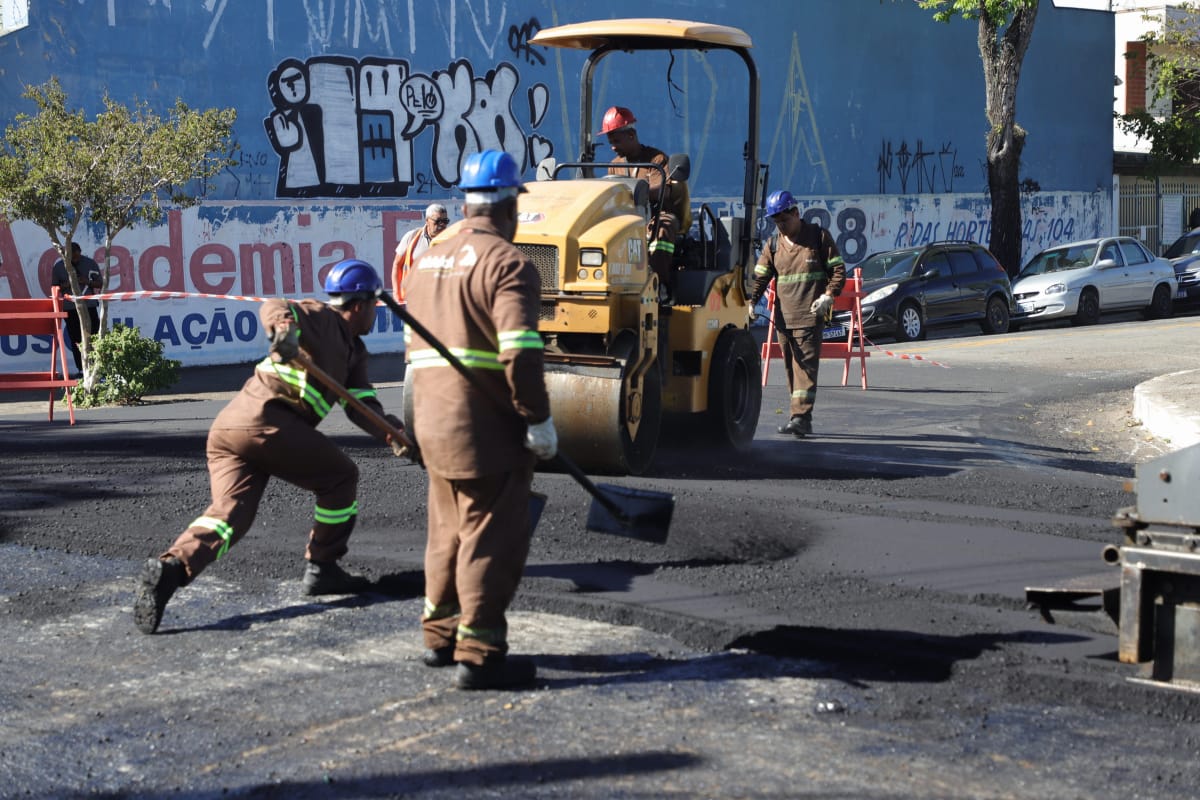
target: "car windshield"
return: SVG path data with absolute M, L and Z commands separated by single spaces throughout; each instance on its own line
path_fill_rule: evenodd
M 1052 272 L 1076 269 L 1088 266 L 1094 261 L 1097 247 L 1095 243 L 1063 247 L 1046 250 L 1036 255 L 1020 273 L 1019 278 L 1034 276 Z
M 871 256 L 855 267 L 863 281 L 873 281 L 883 279 L 897 279 L 910 277 L 917 256 L 921 252 L 920 248 L 913 248 L 882 253 Z
M 1169 259 L 1178 258 L 1182 256 L 1195 253 L 1200 250 L 1200 233 L 1193 232 L 1185 235 L 1176 240 L 1164 254 L 1164 257 Z

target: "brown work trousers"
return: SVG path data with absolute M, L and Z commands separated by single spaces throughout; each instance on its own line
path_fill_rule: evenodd
M 435 649 L 455 645 L 454 660 L 477 665 L 507 652 L 506 612 L 516 592 L 528 554 L 531 537 L 529 511 L 533 461 L 510 471 L 472 479 L 451 480 L 428 472 L 428 538 L 425 559 L 425 610 L 422 616 L 425 647 Z
M 659 277 L 659 284 L 670 292 L 673 288 L 675 245 L 679 233 L 680 221 L 673 213 L 663 210 L 657 217 L 657 223 L 653 217 L 647 224 L 649 242 L 648 267 Z
M 790 396 L 790 416 L 810 416 L 815 404 L 823 329 L 818 326 L 792 329 L 777 327 L 777 335 L 785 366 Z
M 244 536 L 253 522 L 268 480 L 273 476 L 314 493 L 317 509 L 346 510 L 355 504 L 359 469 L 333 442 L 290 410 L 282 408 L 266 414 L 276 426 L 253 429 L 213 427 L 208 434 L 207 453 L 212 501 L 207 510 L 182 533 L 162 557 L 175 556 L 185 565 L 189 582 Z M 333 562 L 345 555 L 356 518 L 353 514 L 347 520 L 336 523 L 315 521 L 310 531 L 305 557 L 310 561 Z

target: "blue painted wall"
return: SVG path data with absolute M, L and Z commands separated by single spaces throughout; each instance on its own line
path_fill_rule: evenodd
M 603 15 L 683 17 L 739 26 L 751 34 L 762 79 L 761 147 L 774 181 L 807 195 L 842 195 L 985 192 L 983 85 L 973 23 L 938 24 L 913 3 L 872 0 L 739 0 L 614 0 L 602 6 L 570 0 L 376 0 L 167 2 L 163 0 L 31 0 L 29 27 L 0 38 L 0 122 L 31 106 L 20 97 L 21 87 L 58 75 L 73 102 L 95 111 L 105 90 L 124 102 L 140 97 L 164 108 L 178 96 L 194 107 L 231 106 L 237 109 L 241 164 L 208 187 L 213 200 L 269 200 L 290 196 L 444 196 L 456 173 L 457 155 L 478 137 L 495 144 L 497 122 L 506 147 L 527 157 L 552 150 L 559 158 L 576 156 L 578 53 L 528 47 L 528 35 L 542 27 Z M 1042 5 L 1020 87 L 1018 120 L 1030 133 L 1022 174 L 1049 191 L 1092 192 L 1111 184 L 1112 15 Z M 737 194 L 744 100 L 740 63 L 727 57 L 680 53 L 668 73 L 669 56 L 646 56 L 623 76 L 606 69 L 599 84 L 598 105 L 621 102 L 636 111 L 645 139 L 669 151 L 688 150 L 694 159 L 693 194 L 699 197 Z M 293 183 L 280 185 L 280 158 L 296 133 L 325 139 L 328 175 L 305 186 L 303 154 L 292 153 Z M 390 175 L 393 138 L 402 163 L 411 149 L 411 174 Z M 270 136 L 265 122 L 275 113 L 301 121 Z M 314 90 L 302 103 L 288 93 L 300 80 Z M 350 89 L 362 83 L 364 102 L 356 108 Z M 373 70 L 378 76 L 372 100 L 364 82 Z M 364 164 L 340 163 L 356 151 L 365 154 Z M 397 137 L 393 128 L 402 119 L 409 123 Z M 356 133 L 357 114 L 368 130 Z M 679 121 L 672 102 L 689 117 Z
M 990 223 L 984 152 L 984 87 L 973 22 L 939 23 L 909 0 L 613 0 L 603 5 L 565 0 L 30 0 L 29 26 L 0 37 L 0 125 L 35 108 L 20 93 L 57 75 L 73 104 L 97 113 L 106 92 L 123 103 L 145 100 L 164 112 L 180 97 L 193 108 L 234 107 L 238 165 L 207 182 L 202 206 L 172 214 L 162 226 L 122 232 L 108 262 L 112 316 L 163 342 L 168 356 L 192 365 L 237 362 L 262 355 L 254 305 L 262 295 L 317 295 L 325 272 L 341 258 L 361 257 L 386 269 L 400 235 L 417 224 L 427 202 L 452 197 L 462 159 L 481 147 L 505 148 L 529 169 L 545 154 L 572 161 L 579 155 L 579 52 L 530 47 L 529 37 L 544 27 L 606 15 L 694 19 L 737 26 L 750 33 L 761 80 L 760 155 L 770 167 L 770 189 L 789 188 L 800 197 L 807 216 L 831 230 L 850 264 L 875 251 L 948 237 L 988 242 Z M 1029 133 L 1021 175 L 1039 188 L 1024 195 L 1024 257 L 1050 244 L 1107 233 L 1111 227 L 1112 14 L 1058 8 L 1043 2 L 1019 89 L 1018 120 Z M 642 141 L 692 157 L 691 197 L 721 212 L 741 202 L 747 105 L 745 68 L 729 53 L 612 55 L 597 74 L 594 119 L 610 104 L 628 105 L 637 113 Z M 56 255 L 36 225 L 0 222 L 0 297 L 43 296 Z M 0 356 L 30 365 L 43 359 L 46 343 L 0 336 Z M 383 313 L 370 343 L 374 351 L 402 350 L 402 331 Z M 87 253 L 104 257 L 97 230 L 84 229 L 77 237 Z

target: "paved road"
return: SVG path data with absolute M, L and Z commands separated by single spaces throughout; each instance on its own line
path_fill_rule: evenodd
M 481 697 L 448 690 L 449 677 L 416 663 L 423 501 L 421 473 L 364 444 L 339 417 L 327 424 L 364 468 L 363 517 L 351 559 L 377 579 L 377 592 L 314 604 L 296 589 L 306 497 L 274 487 L 251 537 L 171 603 L 163 636 L 141 637 L 128 622 L 131 579 L 139 559 L 161 548 L 204 503 L 203 434 L 237 371 L 211 371 L 187 394 L 148 407 L 84 411 L 75 429 L 45 423 L 40 410 L 0 417 L 1 629 L 9 646 L 0 651 L 0 783 L 16 796 L 58 797 L 95 792 L 116 796 L 384 797 L 399 796 L 660 797 L 1192 797 L 1199 774 L 1196 739 L 1185 733 L 1200 716 L 1193 698 L 1127 681 L 1138 673 L 1115 663 L 1112 631 L 1097 614 L 1048 626 L 1020 602 L 1030 575 L 1048 580 L 1095 564 L 1133 463 L 1166 445 L 1126 424 L 1132 389 L 1193 334 L 1191 320 L 1132 326 L 945 339 L 887 350 L 928 358 L 922 363 L 876 353 L 870 364 L 871 391 L 834 387 L 835 369 L 824 369 L 818 438 L 801 444 L 771 434 L 786 400 L 776 369 L 752 457 L 711 462 L 682 447 L 667 451 L 652 474 L 630 483 L 673 490 L 680 499 L 671 539 L 663 549 L 585 533 L 583 494 L 561 475 L 538 475 L 551 500 L 511 627 L 515 650 L 535 654 L 545 680 L 540 690 Z M 384 404 L 398 402 L 399 383 L 383 382 Z

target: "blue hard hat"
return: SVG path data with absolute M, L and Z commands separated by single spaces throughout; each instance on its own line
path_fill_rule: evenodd
M 347 259 L 336 264 L 328 273 L 324 282 L 324 289 L 327 294 L 334 295 L 354 294 L 375 297 L 382 291 L 382 283 L 375 269 L 367 262 L 357 259 Z
M 505 151 L 486 150 L 468 156 L 463 165 L 459 188 L 465 191 L 490 191 L 508 188 L 516 188 L 522 192 L 527 191 L 523 186 L 518 165 L 513 157 Z
M 797 207 L 797 203 L 793 195 L 788 190 L 777 190 L 770 195 L 767 199 L 765 207 L 765 212 L 768 217 L 771 217 L 788 210 Z

